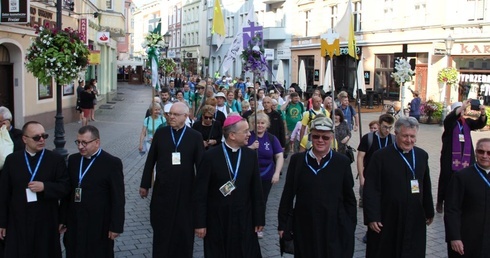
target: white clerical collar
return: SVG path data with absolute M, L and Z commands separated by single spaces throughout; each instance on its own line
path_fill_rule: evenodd
M 232 147 L 228 144 L 226 140 L 224 141 L 226 142 L 224 142 L 226 146 L 232 150 L 232 152 L 236 152 L 241 148 L 236 148 Z
M 32 157 L 34 157 L 37 153 L 34 152 L 34 153 L 29 152 L 26 148 L 26 152 Z
M 488 174 L 490 173 L 490 169 L 485 169 L 481 167 L 481 166 L 477 164 L 478 168 L 484 171 Z
M 100 148 L 90 156 L 88 157 L 86 157 L 84 158 L 91 159 L 95 156 L 96 156 L 100 153 L 101 149 Z

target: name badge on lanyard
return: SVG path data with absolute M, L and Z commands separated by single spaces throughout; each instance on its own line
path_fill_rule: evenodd
M 172 158 L 171 156 L 172 161 L 172 165 L 181 165 L 181 157 L 180 152 L 177 151 L 178 146 L 179 146 L 185 132 L 187 127 L 185 125 L 184 128 L 177 142 L 176 142 L 173 130 L 174 129 L 170 128 L 171 132 L 172 139 L 174 143 L 175 147 L 175 151 L 172 154 Z
M 26 152 L 24 152 L 25 159 L 28 170 L 31 175 L 30 181 L 28 182 L 32 182 L 34 179 L 38 171 L 39 167 L 44 155 L 45 151 L 45 149 L 43 149 L 35 168 L 33 172 L 32 169 L 28 160 Z M 26 189 L 26 194 L 27 202 L 36 202 L 37 200 L 37 193 L 33 192 L 31 189 L 27 188 Z

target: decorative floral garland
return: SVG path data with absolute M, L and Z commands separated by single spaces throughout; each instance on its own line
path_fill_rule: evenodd
M 411 68 L 410 63 L 405 59 L 397 59 L 395 62 L 395 68 L 396 72 L 391 72 L 391 76 L 397 83 L 397 84 L 401 85 L 408 81 L 410 81 L 415 73 Z
M 155 33 L 148 33 L 143 42 L 142 45 L 143 48 L 153 48 L 151 47 L 158 48 L 164 48 L 165 46 L 165 42 L 163 36 L 159 34 Z
M 79 76 L 79 72 L 88 65 L 88 61 L 89 51 L 86 45 L 80 40 L 78 31 L 69 28 L 59 31 L 55 28 L 51 28 L 47 27 L 37 27 L 36 30 L 38 37 L 31 41 L 31 46 L 27 49 L 26 62 L 26 69 L 30 72 L 37 78 L 41 84 L 49 85 L 54 77 L 56 82 L 62 85 L 70 83 Z
M 458 83 L 458 72 L 456 68 L 452 67 L 446 67 L 439 71 L 438 74 L 437 78 L 439 83 L 446 83 L 450 85 L 453 85 Z
M 256 77 L 262 78 L 265 71 L 267 71 L 267 63 L 264 54 L 264 50 L 261 44 L 262 40 L 262 35 L 258 32 L 255 37 L 253 37 L 249 43 L 247 48 L 243 50 L 242 54 L 240 56 L 244 62 L 243 70 L 246 72 L 252 72 Z
M 159 62 L 160 67 L 165 74 L 170 74 L 168 73 L 174 72 L 174 70 L 177 65 L 173 59 L 171 58 L 161 58 L 160 57 Z

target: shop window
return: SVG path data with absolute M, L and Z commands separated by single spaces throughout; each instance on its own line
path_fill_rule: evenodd
M 399 87 L 396 83 L 391 76 L 392 71 L 393 73 L 394 58 L 394 54 L 380 54 L 375 56 L 375 64 L 374 85 L 374 90 L 381 92 L 387 97 L 398 98 L 399 92 Z

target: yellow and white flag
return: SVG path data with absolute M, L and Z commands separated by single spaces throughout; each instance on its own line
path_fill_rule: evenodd
M 211 33 L 213 34 L 217 34 L 217 48 L 218 50 L 224 41 L 226 34 L 226 33 L 223 14 L 221 9 L 221 5 L 219 0 L 215 0 L 214 3 L 214 8 L 213 16 L 212 29 Z
M 341 39 L 346 40 L 348 43 L 348 52 L 350 56 L 356 59 L 358 59 L 358 57 L 356 51 L 356 45 L 354 33 L 354 18 L 352 10 L 352 4 L 351 0 L 349 0 L 347 6 L 346 10 L 343 17 L 338 22 L 334 29 L 339 35 Z

